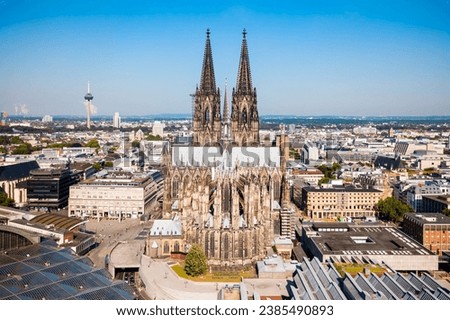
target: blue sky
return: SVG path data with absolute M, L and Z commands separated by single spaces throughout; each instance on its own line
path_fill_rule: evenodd
M 330 115 L 382 116 L 387 115 L 450 115 L 450 1 L 383 1 L 301 1 L 112 1 L 0 0 L 0 108 L 14 115 L 16 106 L 24 106 L 34 115 L 84 114 L 83 98 L 89 79 L 98 114 L 109 115 L 117 111 L 124 115 L 145 115 L 159 113 L 189 113 L 191 109 L 190 96 L 200 79 L 206 29 L 210 28 L 216 80 L 223 92 L 226 77 L 230 87 L 235 86 L 243 28 L 246 27 L 253 81 L 258 93 L 258 106 L 261 114 Z

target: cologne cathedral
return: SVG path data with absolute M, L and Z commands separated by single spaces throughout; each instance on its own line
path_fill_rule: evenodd
M 160 245 L 162 252 L 167 249 L 174 251 L 173 240 L 176 240 L 175 249 L 186 252 L 192 244 L 198 244 L 203 248 L 211 266 L 237 267 L 247 265 L 266 256 L 268 247 L 271 247 L 274 234 L 279 234 L 279 217 L 281 208 L 288 205 L 289 197 L 285 166 L 288 155 L 288 138 L 283 134 L 277 138 L 277 142 L 269 145 L 260 143 L 259 129 L 260 125 L 257 104 L 257 91 L 252 85 L 251 71 L 245 29 L 243 35 L 236 85 L 231 94 L 231 111 L 230 113 L 226 86 L 222 103 L 220 90 L 216 85 L 209 29 L 206 34 L 206 42 L 200 81 L 193 96 L 192 140 L 191 144 L 173 144 L 167 152 L 164 162 L 165 176 L 163 212 L 165 218 L 179 225 L 178 232 L 171 228 L 170 235 L 160 232 L 160 238 L 168 239 L 163 245 L 149 239 L 149 248 L 153 243 L 153 249 Z

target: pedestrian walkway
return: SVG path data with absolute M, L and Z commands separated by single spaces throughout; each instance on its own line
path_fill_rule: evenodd
M 196 282 L 179 277 L 168 264 L 166 260 L 156 260 L 152 259 L 147 256 L 142 256 L 140 272 L 140 276 L 146 287 L 146 291 L 148 296 L 153 299 L 164 300 L 162 299 L 179 300 L 216 300 L 220 287 L 218 284 L 209 282 Z
M 141 261 L 140 276 L 146 287 L 146 293 L 151 299 L 164 300 L 217 300 L 219 292 L 225 285 L 232 285 L 236 283 L 212 282 L 198 282 L 180 278 L 172 269 L 169 265 L 167 260 L 156 260 L 143 255 Z M 286 281 L 278 279 L 245 279 L 244 282 L 251 296 L 255 290 L 262 296 L 287 296 L 286 285 Z

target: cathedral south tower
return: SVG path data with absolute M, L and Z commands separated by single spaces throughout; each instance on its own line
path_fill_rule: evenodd
M 244 29 L 243 35 L 236 87 L 233 88 L 232 97 L 231 128 L 231 134 L 233 142 L 239 146 L 255 146 L 259 145 L 259 118 L 257 104 L 256 88 L 252 88 L 252 82 L 246 35 L 246 31 Z

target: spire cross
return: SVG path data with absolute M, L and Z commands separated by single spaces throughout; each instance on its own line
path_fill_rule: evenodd
M 247 34 L 246 30 L 244 27 L 242 34 L 243 34 L 243 38 L 245 39 L 246 38 L 246 34 Z
M 210 33 L 210 29 L 208 28 L 206 32 L 207 36 L 208 40 L 209 39 Z

